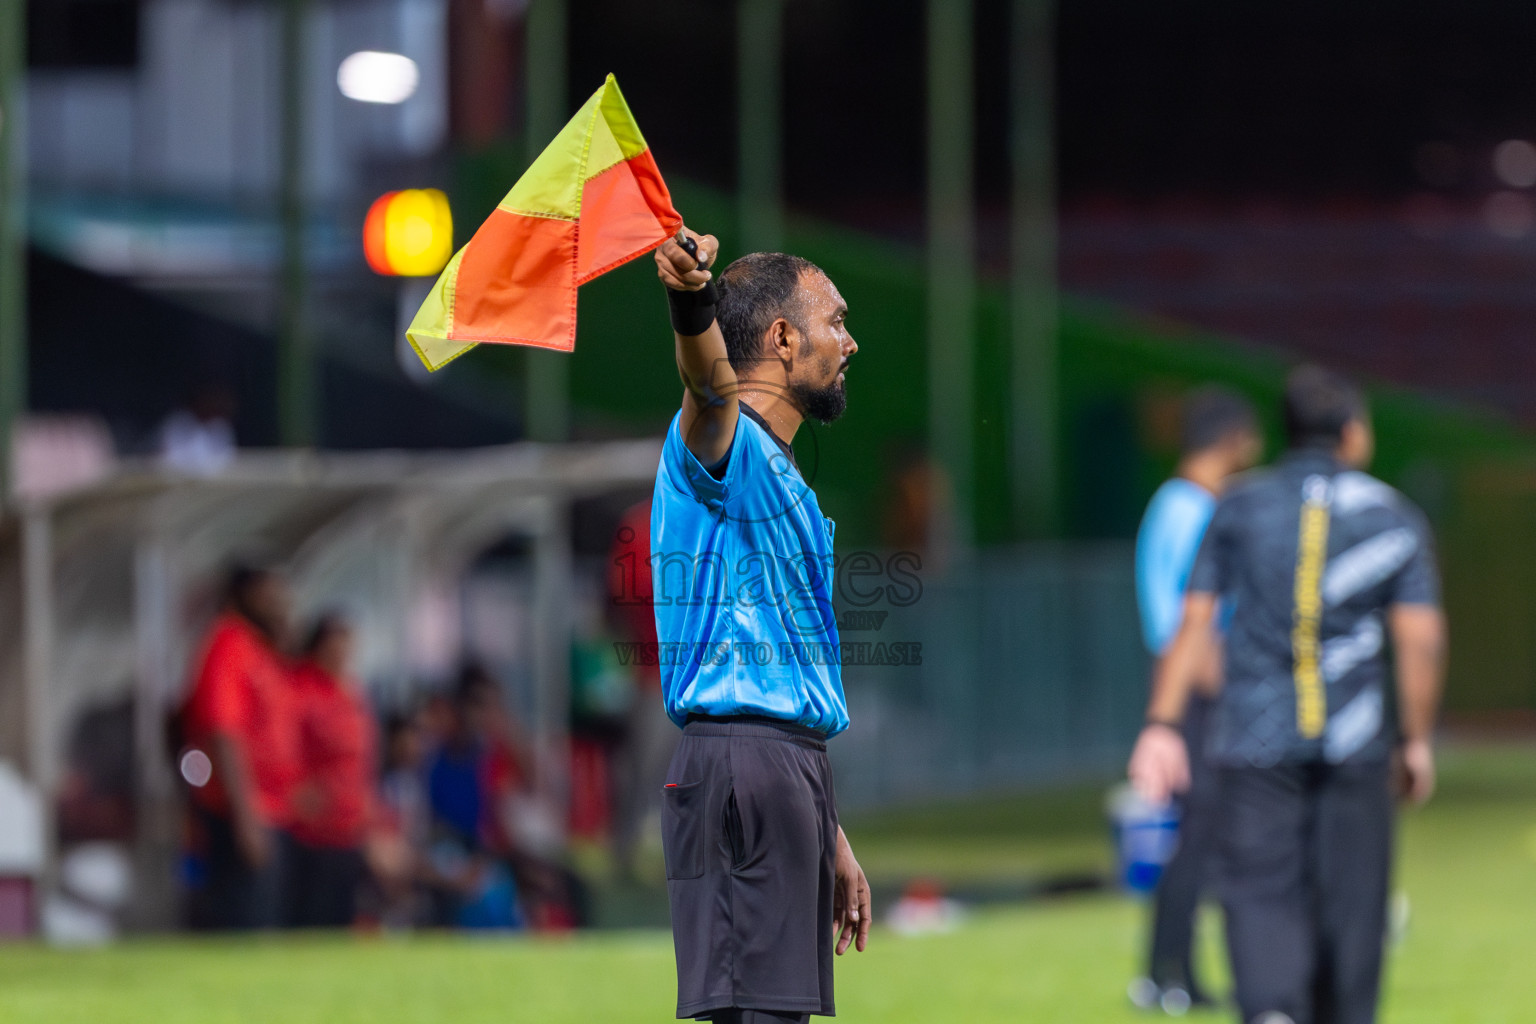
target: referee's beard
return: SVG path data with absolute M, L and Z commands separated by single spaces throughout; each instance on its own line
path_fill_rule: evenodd
M 792 382 L 789 387 L 792 399 L 805 416 L 826 425 L 840 418 L 846 410 L 847 398 L 845 386 L 834 373 L 831 382 L 818 387 L 803 381 Z M 838 370 L 840 374 L 845 367 L 845 362 Z

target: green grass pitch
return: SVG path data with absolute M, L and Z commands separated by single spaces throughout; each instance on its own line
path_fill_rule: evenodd
M 671 939 L 662 931 L 627 931 L 548 939 L 462 937 L 138 940 L 100 951 L 62 951 L 27 945 L 0 947 L 0 1021 L 10 1024 L 499 1024 L 507 1022 L 660 1022 L 672 1018 Z M 1512 1024 L 1531 1020 L 1536 996 L 1529 965 L 1536 956 L 1536 749 L 1501 748 L 1448 754 L 1441 794 L 1429 808 L 1404 816 L 1397 881 L 1413 908 L 1406 931 L 1390 959 L 1384 1024 Z M 877 929 L 867 953 L 838 962 L 839 1015 L 846 1020 L 920 1024 L 942 1021 L 1081 1024 L 1145 1019 L 1127 1007 L 1123 991 L 1138 962 L 1142 908 L 1117 896 L 1096 895 L 978 909 L 955 933 L 907 939 Z M 1085 789 L 1074 795 L 1004 799 L 850 821 L 849 834 L 875 877 L 891 882 L 919 872 L 982 888 L 1038 871 L 1104 866 L 1107 852 L 1095 796 Z M 1209 933 L 1210 975 L 1220 975 L 1219 940 Z

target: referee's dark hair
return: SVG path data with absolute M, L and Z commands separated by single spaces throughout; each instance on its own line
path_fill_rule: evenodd
M 1181 426 L 1181 449 L 1185 456 L 1205 451 L 1241 432 L 1258 434 L 1257 418 L 1253 407 L 1249 401 L 1232 390 L 1216 385 L 1200 387 L 1190 393 L 1185 400 Z
M 1297 368 L 1287 378 L 1283 403 L 1283 419 L 1288 442 L 1291 447 L 1332 447 L 1340 443 L 1346 424 L 1365 415 L 1366 406 L 1362 392 L 1342 375 L 1315 365 L 1308 364 Z
M 800 257 L 783 253 L 761 252 L 742 256 L 727 266 L 717 281 L 719 296 L 716 315 L 725 341 L 729 362 L 737 373 L 750 369 L 764 358 L 763 336 L 776 319 L 782 318 L 805 334 L 798 288 L 805 274 L 823 272 L 814 264 Z

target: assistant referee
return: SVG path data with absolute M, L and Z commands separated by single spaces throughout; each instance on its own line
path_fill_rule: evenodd
M 1229 481 L 1255 464 L 1263 446 L 1254 410 L 1244 398 L 1221 387 L 1208 386 L 1191 393 L 1184 404 L 1182 430 L 1182 454 L 1175 475 L 1158 489 L 1148 506 L 1138 531 L 1135 551 L 1136 587 L 1145 643 L 1153 658 L 1162 658 L 1179 630 L 1185 590 L 1206 528 Z M 1205 756 L 1210 711 L 1221 683 L 1220 644 L 1213 643 L 1208 664 L 1202 665 L 1181 726 L 1190 762 L 1190 784 L 1181 795 L 1177 846 L 1160 877 L 1155 895 L 1147 976 L 1132 984 L 1131 999 L 1144 1009 L 1156 1004 L 1172 1015 L 1215 1003 L 1196 978 L 1194 946 L 1198 909 L 1214 867 L 1214 824 L 1218 806 L 1216 780 Z
M 845 408 L 844 374 L 857 346 L 846 328 L 847 306 L 823 271 L 797 256 L 761 252 L 737 259 L 715 280 L 708 268 L 719 249 L 715 238 L 684 232 L 694 253 L 672 239 L 657 251 L 658 274 L 668 290 L 677 365 L 686 391 L 666 438 L 654 490 L 651 524 L 653 590 L 664 699 L 668 714 L 684 731 L 664 788 L 663 837 L 678 972 L 678 1016 L 741 1024 L 805 1021 L 810 1014 L 834 1015 L 832 956 L 866 944 L 871 919 L 868 883 L 838 823 L 826 740 L 848 728 L 831 597 L 834 528 L 796 464 L 790 442 L 806 418 L 831 423 Z
M 1244 1020 L 1256 1024 L 1371 1024 L 1375 1021 L 1385 929 L 1393 824 L 1391 765 L 1396 751 L 1406 795 L 1423 802 L 1433 790 L 1434 760 L 1430 740 L 1442 683 L 1445 631 L 1430 533 L 1422 515 L 1401 494 L 1363 472 L 1375 444 L 1363 396 L 1350 382 L 1317 367 L 1302 367 L 1288 378 L 1283 407 L 1290 450 L 1273 469 L 1252 474 L 1226 492 L 1211 519 L 1190 579 L 1181 629 L 1158 669 L 1146 727 L 1132 757 L 1129 775 L 1146 797 L 1161 800 L 1188 785 L 1188 757 L 1178 727 L 1200 662 L 1209 644 L 1218 598 L 1234 607 L 1225 640 L 1225 667 L 1210 755 L 1219 772 L 1218 838 L 1223 862 L 1222 900 L 1237 998 Z

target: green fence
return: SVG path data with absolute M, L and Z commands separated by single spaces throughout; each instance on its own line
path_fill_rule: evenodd
M 1081 778 L 1109 778 L 1122 769 L 1144 714 L 1149 664 L 1140 639 L 1134 599 L 1131 545 L 1122 542 L 1026 545 L 988 550 L 984 563 L 932 580 L 920 574 L 921 592 L 905 607 L 880 606 L 874 611 L 890 611 L 877 629 L 842 629 L 845 651 L 853 645 L 921 646 L 921 665 L 845 666 L 845 682 L 854 726 L 832 745 L 840 803 L 850 807 L 890 804 Z

